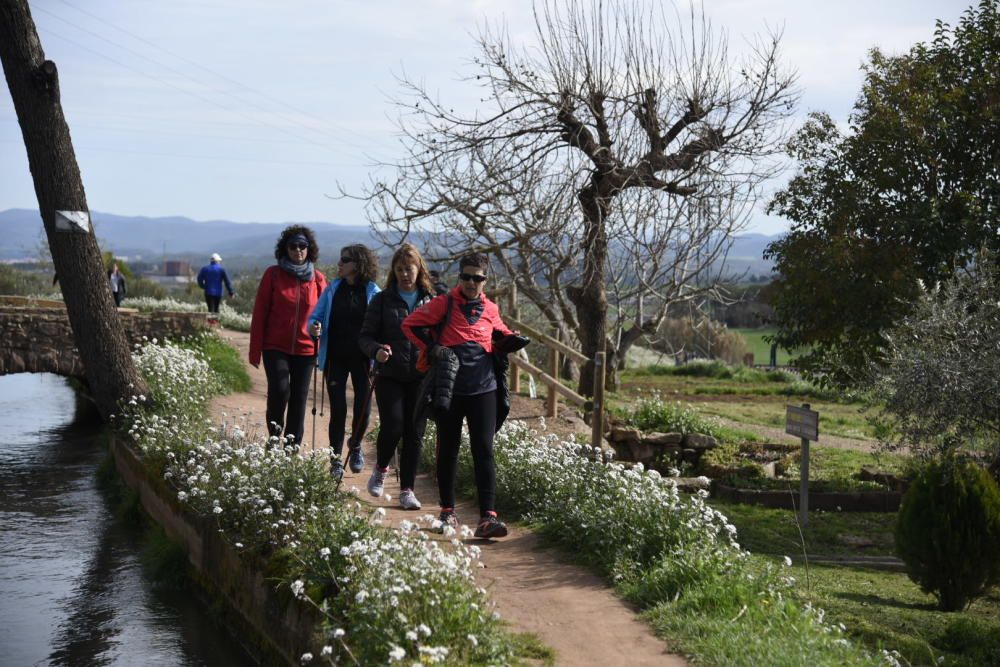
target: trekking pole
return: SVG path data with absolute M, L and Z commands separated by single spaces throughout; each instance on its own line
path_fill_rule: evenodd
M 327 384 L 326 377 L 327 377 L 325 369 L 322 373 L 322 382 L 320 392 L 320 411 L 319 413 L 320 417 L 324 417 L 325 394 L 325 388 Z
M 368 373 L 369 387 L 361 409 L 357 414 L 353 415 L 352 422 L 352 432 L 348 443 L 349 449 L 361 446 L 361 440 L 365 434 L 357 432 L 363 419 L 363 415 L 369 411 L 371 400 L 374 392 L 378 377 L 378 364 L 373 362 Z
M 314 451 L 316 447 L 316 417 L 317 413 L 316 406 L 316 394 L 317 374 L 316 369 L 318 365 L 318 360 L 312 370 L 312 437 L 311 444 Z M 314 347 L 317 343 L 317 337 L 312 337 Z

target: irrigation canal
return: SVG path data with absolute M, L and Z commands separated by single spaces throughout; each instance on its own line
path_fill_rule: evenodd
M 143 563 L 143 539 L 139 528 L 115 517 L 115 511 L 98 485 L 97 471 L 106 454 L 100 438 L 102 425 L 62 377 L 46 374 L 19 374 L 0 376 L 0 666 L 59 665 L 103 665 L 214 666 L 244 665 L 251 661 L 213 618 L 211 612 L 184 587 L 157 584 Z

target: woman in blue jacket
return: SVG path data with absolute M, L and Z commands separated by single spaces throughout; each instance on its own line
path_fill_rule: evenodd
M 336 478 L 343 475 L 342 453 L 347 414 L 346 383 L 349 375 L 354 393 L 353 415 L 355 427 L 359 436 L 367 430 L 371 405 L 365 405 L 370 388 L 368 375 L 370 360 L 359 347 L 358 340 L 367 307 L 373 296 L 380 291 L 376 283 L 378 267 L 377 256 L 362 243 L 343 247 L 338 265 L 338 278 L 332 281 L 324 291 L 309 318 L 309 329 L 311 334 L 320 338 L 318 367 L 323 370 L 330 398 L 329 438 L 332 458 L 332 473 Z M 365 466 L 358 436 L 353 447 L 348 453 L 348 463 L 353 473 L 360 473 Z

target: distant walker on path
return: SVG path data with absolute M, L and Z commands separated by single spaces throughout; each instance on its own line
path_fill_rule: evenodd
M 204 290 L 206 303 L 210 313 L 218 313 L 224 285 L 231 299 L 235 294 L 225 268 L 221 266 L 222 257 L 217 253 L 213 253 L 210 259 L 210 263 L 202 268 L 197 277 L 198 287 Z
M 126 294 L 126 283 L 124 275 L 120 271 L 117 263 L 113 263 L 107 274 L 111 290 L 115 303 L 116 307 L 121 307 L 121 304 Z

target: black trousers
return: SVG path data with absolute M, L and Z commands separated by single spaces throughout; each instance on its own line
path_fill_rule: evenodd
M 118 291 L 113 291 L 113 296 L 115 303 L 116 307 L 120 307 L 125 295 L 123 290 L 119 289 Z
M 380 469 L 387 468 L 397 445 L 402 438 L 402 447 L 399 461 L 400 469 L 400 489 L 413 489 L 426 422 L 422 420 L 418 425 L 414 423 L 414 415 L 419 388 L 420 380 L 406 382 L 381 376 L 376 384 L 375 393 L 379 411 L 379 433 L 377 441 L 377 464 Z
M 367 431 L 370 413 L 370 405 L 365 405 L 370 387 L 368 376 L 370 361 L 356 346 L 347 346 L 355 349 L 348 351 L 328 349 L 326 379 L 330 402 L 329 441 L 334 455 L 338 455 L 342 452 L 345 433 L 347 409 L 346 390 L 348 376 L 350 376 L 354 394 L 352 433 L 358 434 L 359 444 L 361 435 Z
M 304 430 L 305 415 L 309 389 L 309 384 L 315 365 L 315 355 L 291 355 L 275 350 L 264 350 L 262 354 L 265 372 L 268 383 L 266 416 L 270 435 L 292 436 L 295 443 L 301 443 Z
M 208 310 L 208 312 L 213 313 L 218 313 L 221 299 L 221 295 L 210 295 L 206 293 L 205 298 Z
M 495 509 L 495 468 L 493 456 L 493 443 L 496 425 L 496 391 L 469 396 L 453 396 L 450 409 L 437 420 L 439 439 L 439 449 L 437 461 L 437 472 L 441 507 L 455 507 L 455 480 L 463 419 L 468 421 L 474 471 L 481 516 Z

